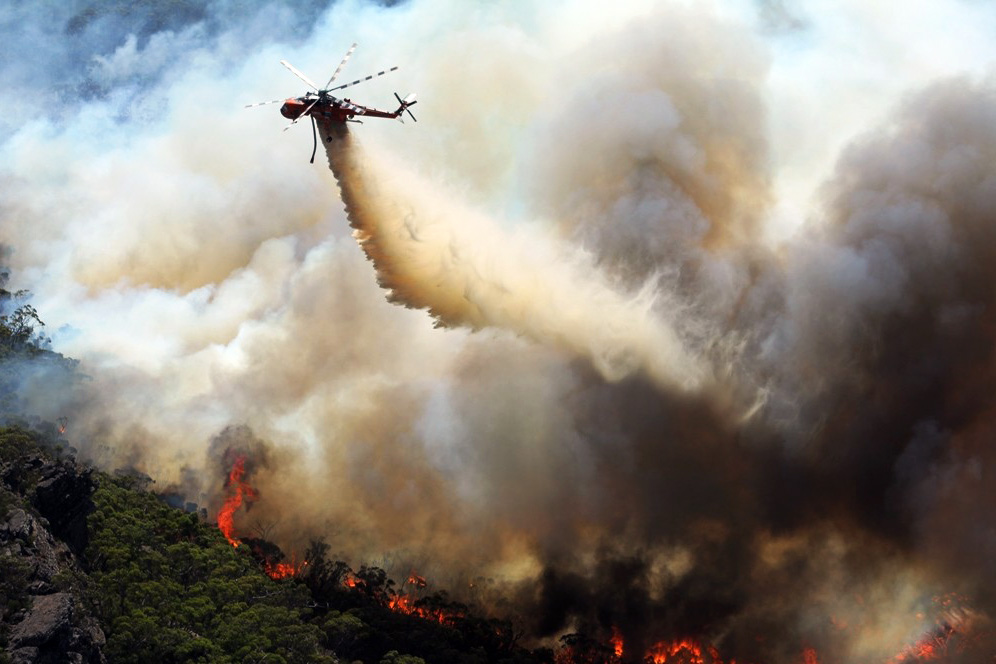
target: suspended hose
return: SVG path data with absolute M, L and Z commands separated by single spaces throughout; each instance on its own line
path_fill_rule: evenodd
M 309 116 L 311 120 L 313 131 L 313 151 L 310 162 L 313 164 L 317 148 L 317 139 L 316 122 L 314 116 Z

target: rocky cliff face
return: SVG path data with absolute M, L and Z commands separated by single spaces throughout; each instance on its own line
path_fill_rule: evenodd
M 83 576 L 79 560 L 87 544 L 86 515 L 94 508 L 90 497 L 95 489 L 89 472 L 68 461 L 51 461 L 38 454 L 25 454 L 0 465 L 0 647 L 11 664 L 96 664 L 105 662 L 101 649 L 104 643 L 104 635 L 97 622 L 87 614 L 80 601 L 76 580 Z M 4 661 L 5 655 L 0 652 L 0 662 Z

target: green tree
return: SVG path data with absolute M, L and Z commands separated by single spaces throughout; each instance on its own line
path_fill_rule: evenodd
M 263 661 L 280 664 L 329 663 L 334 661 L 322 647 L 325 634 L 320 626 L 311 623 L 310 595 L 303 584 L 275 582 L 264 574 L 244 546 L 234 550 L 214 527 L 200 523 L 196 516 L 167 507 L 151 495 L 128 488 L 127 483 L 103 476 L 94 498 L 97 508 L 89 520 L 91 539 L 87 555 L 92 567 L 89 602 L 105 627 L 108 660 L 125 664 L 154 661 L 166 664 L 189 662 L 234 663 Z
M 386 653 L 380 660 L 380 664 L 426 664 L 424 659 L 409 655 L 402 655 L 398 653 L 398 651 L 393 650 Z
M 9 279 L 9 272 L 3 271 L 0 275 L 0 347 L 8 350 L 22 348 L 29 345 L 39 345 L 43 340 L 35 335 L 35 327 L 45 326 L 36 309 L 26 302 L 30 294 L 27 290 L 9 291 L 5 287 Z
M 338 611 L 331 611 L 325 618 L 322 627 L 327 647 L 338 653 L 350 653 L 357 643 L 370 636 L 370 627 L 356 615 L 355 611 L 342 612 Z

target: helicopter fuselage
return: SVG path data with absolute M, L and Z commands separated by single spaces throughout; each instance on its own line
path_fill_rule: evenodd
M 314 98 L 304 97 L 286 99 L 280 110 L 281 114 L 288 119 L 295 120 L 301 117 L 307 109 L 307 114 L 319 119 L 323 119 L 327 121 L 344 122 L 354 117 L 355 112 L 340 105 L 338 100 L 334 98 L 319 100 L 316 104 Z
M 288 119 L 296 120 L 306 114 L 311 116 L 318 120 L 343 123 L 353 120 L 355 116 L 390 118 L 397 118 L 406 108 L 414 103 L 412 94 L 409 98 L 410 102 L 404 102 L 396 111 L 384 111 L 352 103 L 350 99 L 339 99 L 329 95 L 317 99 L 313 96 L 308 96 L 286 99 L 280 110 L 281 114 Z

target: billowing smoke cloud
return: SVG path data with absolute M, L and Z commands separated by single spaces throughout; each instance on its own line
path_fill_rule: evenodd
M 218 505 L 227 449 L 249 454 L 259 498 L 235 523 L 297 550 L 321 535 L 350 559 L 421 572 L 458 591 L 470 577 L 492 577 L 535 638 L 581 629 L 603 640 L 618 627 L 632 659 L 660 640 L 691 635 L 741 661 L 796 662 L 811 647 L 827 662 L 885 661 L 944 621 L 982 626 L 996 610 L 992 422 L 993 239 L 996 186 L 996 82 L 982 73 L 932 80 L 978 63 L 993 11 L 970 3 L 885 18 L 875 4 L 781 6 L 694 9 L 649 2 L 599 3 L 578 0 L 479 7 L 447 0 L 417 0 L 403 5 L 275 3 L 248 13 L 227 3 L 187 3 L 187 13 L 59 9 L 43 16 L 27 8 L 1 10 L 5 45 L 46 38 L 56 46 L 35 60 L 5 59 L 0 184 L 0 243 L 12 247 L 13 283 L 32 290 L 56 349 L 79 360 L 87 379 L 55 393 L 24 389 L 32 414 L 68 418 L 68 437 L 86 456 L 110 467 L 132 465 L 206 506 Z M 332 172 L 307 165 L 307 129 L 282 133 L 280 116 L 242 104 L 301 92 L 277 61 L 285 57 L 317 79 L 333 68 L 353 38 L 362 45 L 348 66 L 357 75 L 401 63 L 403 82 L 379 80 L 350 92 L 357 102 L 387 108 L 392 84 L 419 90 L 418 125 L 368 122 L 326 143 Z M 954 21 L 967 27 L 959 38 L 971 61 L 947 56 L 918 74 L 922 30 Z M 865 44 L 860 69 L 834 50 L 861 30 L 881 26 L 893 39 Z M 977 661 L 980 650 L 952 649 L 951 660 Z M 934 596 L 968 609 L 944 613 Z
M 343 200 L 356 238 L 377 269 L 379 283 L 390 291 L 389 299 L 411 307 L 428 309 L 442 326 L 499 327 L 563 347 L 589 358 L 608 379 L 615 380 L 642 368 L 667 386 L 694 387 L 703 382 L 703 369 L 685 348 L 667 319 L 653 317 L 654 295 L 648 284 L 641 293 L 626 297 L 614 290 L 583 255 L 572 256 L 527 233 L 505 234 L 483 215 L 457 205 L 424 181 L 393 170 L 368 152 L 355 148 L 349 132 L 322 131 L 331 169 L 340 183 Z

